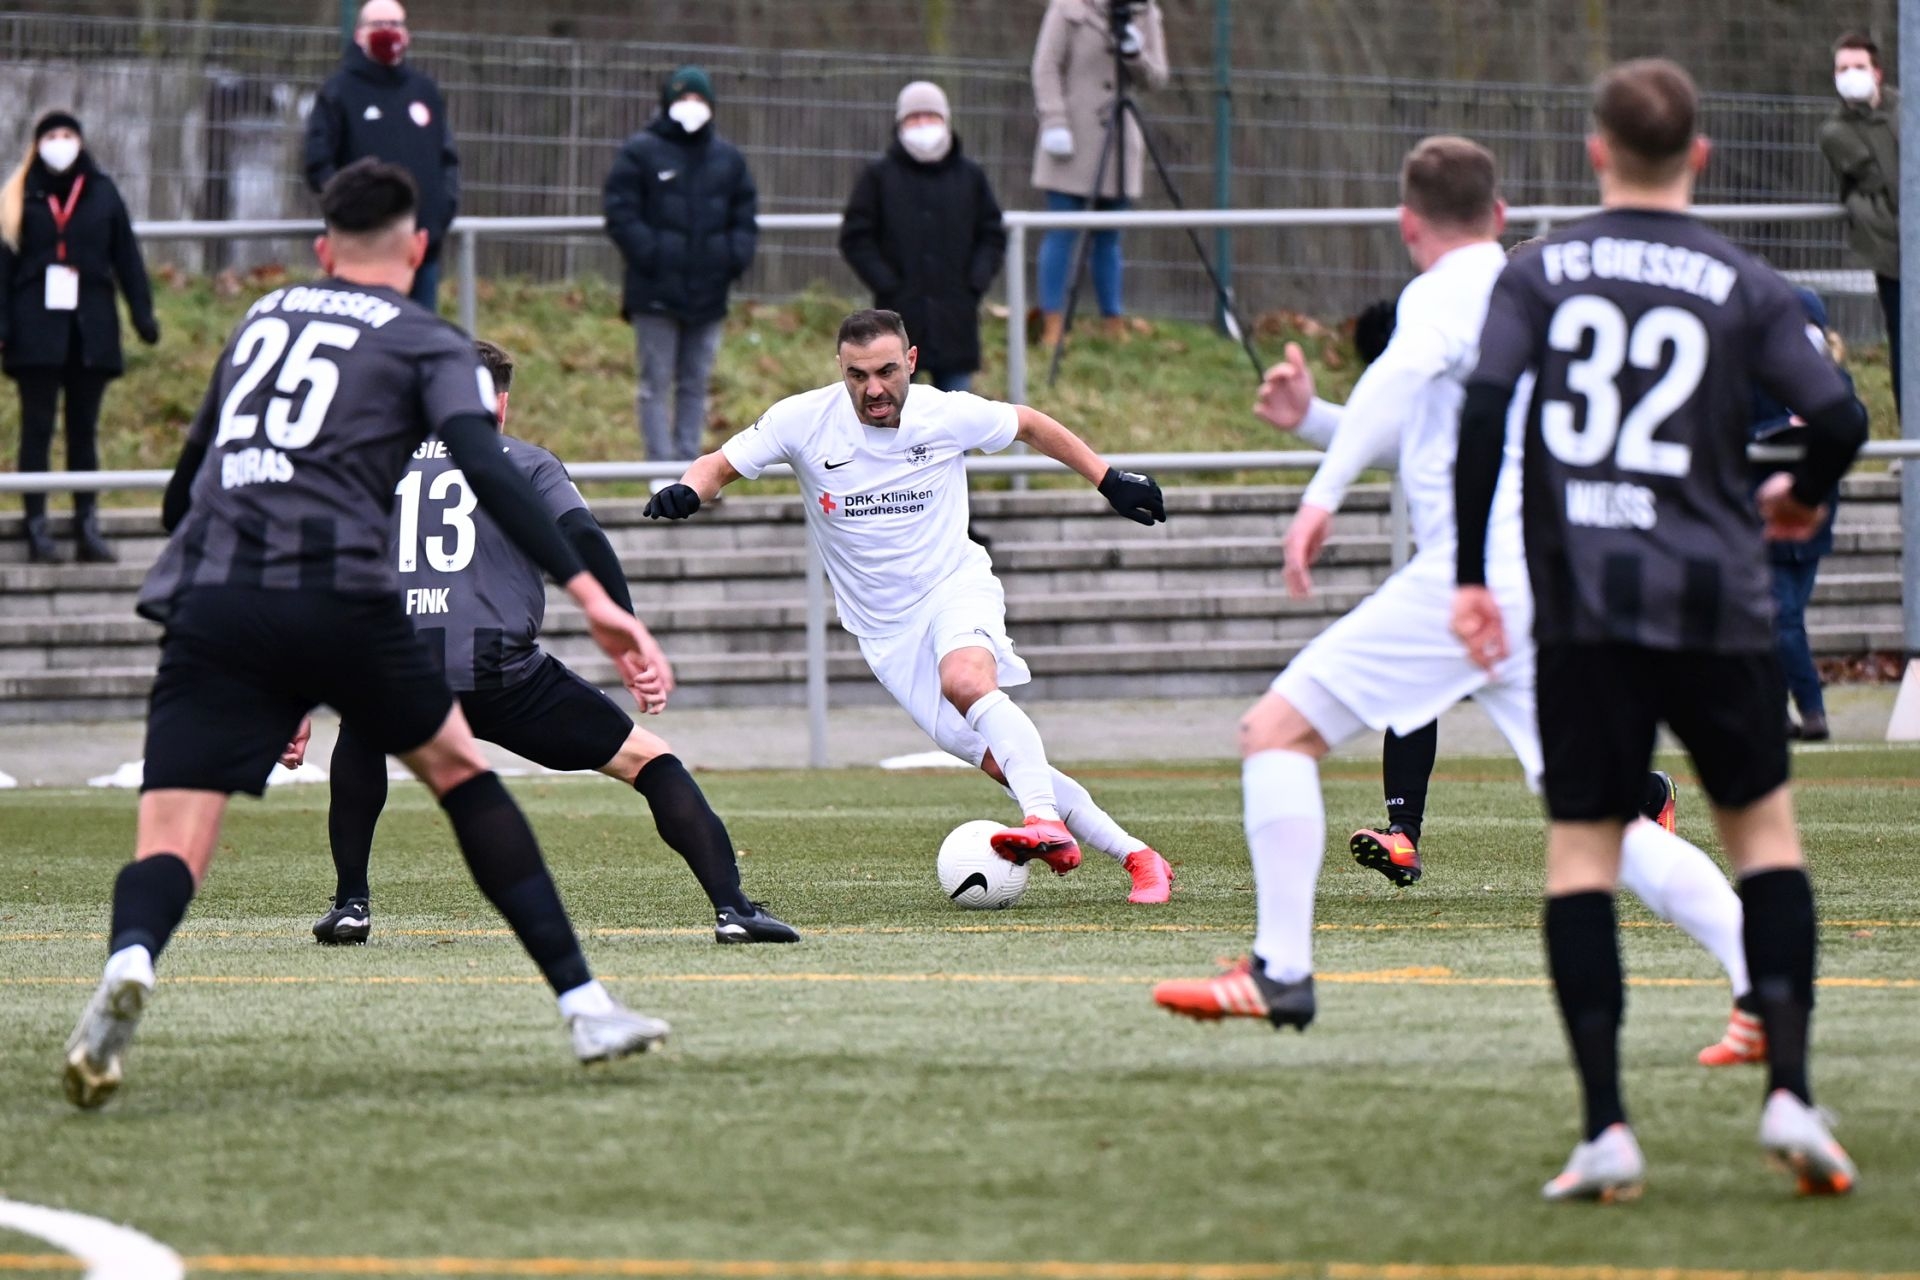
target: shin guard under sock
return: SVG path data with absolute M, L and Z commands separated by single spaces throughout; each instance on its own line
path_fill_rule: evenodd
M 591 974 L 532 831 L 520 810 L 492 771 L 477 775 L 439 797 L 476 885 L 506 920 L 557 995 L 591 982 Z
M 650 760 L 639 770 L 633 786 L 647 801 L 662 840 L 683 858 L 716 910 L 748 911 L 748 903 L 741 889 L 735 851 L 724 823 L 713 811 L 698 785 L 677 757 L 667 753 Z
M 1619 953 L 1613 895 L 1596 891 L 1547 898 L 1545 909 L 1545 935 L 1550 971 L 1583 1092 L 1585 1109 L 1584 1140 L 1591 1141 L 1609 1126 L 1626 1120 L 1618 1069 L 1618 1036 L 1624 1010 L 1624 979 Z
M 170 853 L 160 853 L 131 862 L 119 871 L 113 892 L 108 950 L 110 956 L 130 946 L 142 946 L 157 961 L 197 891 L 192 874 L 184 859 Z
M 1739 892 L 1745 912 L 1745 947 L 1752 985 L 1752 1001 L 1765 1029 L 1769 1075 L 1768 1090 L 1787 1089 L 1803 1102 L 1812 1105 L 1808 1068 L 1809 1031 L 1813 1006 L 1817 924 L 1810 881 L 1802 868 L 1762 871 L 1739 881 Z

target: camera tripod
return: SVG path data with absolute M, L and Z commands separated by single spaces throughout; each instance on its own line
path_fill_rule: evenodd
M 1187 207 L 1175 186 L 1143 112 L 1132 93 L 1132 73 L 1125 50 L 1127 25 L 1136 7 L 1136 0 L 1109 0 L 1109 37 L 1114 57 L 1114 95 L 1107 111 L 1100 154 L 1088 199 L 1090 208 L 1099 203 L 1110 164 L 1117 175 L 1116 190 L 1124 195 L 1126 184 L 1127 119 L 1133 120 L 1165 194 L 1176 211 Z M 1264 375 L 1264 367 L 1252 342 L 1251 329 L 1239 315 L 1230 288 L 1220 275 L 1196 229 L 1187 226 L 1185 233 L 1214 290 L 1216 302 L 1229 335 L 1237 339 L 1251 362 L 1257 380 Z M 1060 335 L 1050 355 L 1048 386 L 1056 384 L 1064 354 L 1067 331 L 1071 328 L 1087 273 L 1093 230 L 1085 227 L 1077 231 L 1070 287 L 1065 304 Z

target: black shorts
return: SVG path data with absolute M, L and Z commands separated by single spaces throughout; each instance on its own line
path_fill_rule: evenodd
M 635 723 L 612 699 L 551 655 L 542 654 L 531 676 L 503 688 L 462 692 L 457 695 L 475 736 L 547 768 L 565 771 L 600 768 L 614 759 L 631 733 Z
M 180 789 L 261 795 L 273 766 L 305 714 L 319 704 L 334 707 L 384 753 L 403 754 L 424 745 L 438 732 L 453 707 L 453 693 L 396 597 L 353 597 L 328 592 L 196 586 L 178 598 L 168 620 L 148 715 L 143 790 Z
M 1640 814 L 1659 724 L 1664 722 L 1685 747 L 1713 804 L 1739 810 L 1761 799 L 1788 781 L 1784 680 L 1775 653 L 1719 654 L 1656 650 L 1628 644 L 1542 644 L 1537 655 L 1537 705 L 1544 761 L 1544 793 L 1550 818 L 1563 821 L 1631 820 Z

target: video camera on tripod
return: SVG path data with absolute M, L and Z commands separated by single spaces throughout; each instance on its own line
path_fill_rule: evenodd
M 1124 58 L 1133 58 L 1140 55 L 1142 47 L 1140 31 L 1135 22 L 1136 15 L 1145 8 L 1147 0 L 1108 0 L 1108 19 L 1110 36 L 1118 53 Z

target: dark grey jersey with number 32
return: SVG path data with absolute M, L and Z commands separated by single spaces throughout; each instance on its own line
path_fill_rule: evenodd
M 516 683 L 532 673 L 539 660 L 538 637 L 544 621 L 547 582 L 541 570 L 479 507 L 463 475 L 436 437 L 420 445 L 394 490 L 393 553 L 405 607 L 418 632 L 441 659 L 451 688 L 460 692 L 497 688 Z M 511 437 L 501 436 L 502 449 L 538 493 L 554 520 L 587 505 L 557 458 L 545 450 Z
M 1778 274 L 1688 215 L 1617 208 L 1559 230 L 1509 264 L 1496 284 L 1480 343 L 1480 364 L 1471 381 L 1511 389 L 1529 368 L 1539 371 L 1526 426 L 1522 524 L 1535 601 L 1535 636 L 1540 643 L 1624 642 L 1657 649 L 1733 653 L 1772 649 L 1770 581 L 1746 453 L 1756 383 L 1797 412 L 1818 412 L 1851 396 L 1824 349 L 1810 340 L 1800 302 Z
M 395 484 L 422 440 L 456 418 L 496 414 L 492 381 L 464 333 L 390 289 L 325 280 L 271 292 L 252 306 L 224 350 L 188 437 L 208 449 L 192 485 L 190 508 L 143 584 L 138 608 L 147 617 L 164 620 L 178 594 L 200 585 L 382 596 L 399 588 L 388 540 Z

